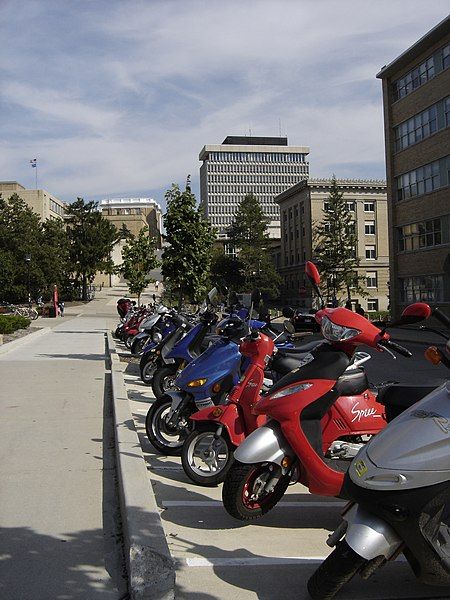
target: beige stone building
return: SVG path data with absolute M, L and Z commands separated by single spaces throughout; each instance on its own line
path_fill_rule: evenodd
M 311 308 L 312 304 L 311 287 L 306 282 L 304 271 L 306 261 L 314 260 L 313 249 L 314 226 L 323 220 L 325 206 L 330 192 L 331 180 L 321 179 L 312 179 L 298 183 L 275 198 L 280 208 L 281 232 L 281 246 L 277 266 L 284 283 L 282 295 L 284 303 Z M 361 259 L 357 274 L 365 278 L 367 296 L 361 297 L 355 294 L 351 299 L 353 303 L 359 302 L 368 313 L 387 310 L 389 301 L 389 260 L 386 185 L 385 181 L 363 180 L 337 180 L 338 188 L 344 195 L 349 210 L 354 217 L 358 240 L 358 255 Z M 345 300 L 344 291 L 338 298 Z
M 19 195 L 33 211 L 39 215 L 42 221 L 49 219 L 63 218 L 67 204 L 46 191 L 38 189 L 27 189 L 19 183 L 15 181 L 2 181 L 0 184 L 0 193 L 2 197 L 7 199 L 15 193 Z
M 101 200 L 99 204 L 99 209 L 104 217 L 113 223 L 119 231 L 124 224 L 132 234 L 136 236 L 146 225 L 149 229 L 149 235 L 155 239 L 156 243 L 156 248 L 160 251 L 162 247 L 162 210 L 159 204 L 151 198 L 115 198 Z M 123 282 L 119 275 L 115 275 L 97 274 L 95 281 L 96 285 L 112 286 Z M 121 240 L 116 245 L 113 251 L 112 258 L 115 265 L 122 264 L 122 251 L 125 241 Z
M 396 316 L 406 304 L 422 300 L 441 307 L 450 313 L 450 94 L 450 17 L 447 17 L 391 63 L 383 68 L 377 76 L 382 80 L 383 92 L 388 209 L 390 226 L 391 294 L 393 311 Z

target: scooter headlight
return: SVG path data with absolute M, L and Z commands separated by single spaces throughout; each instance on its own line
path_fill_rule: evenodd
M 275 399 L 283 397 L 294 394 L 298 392 L 304 391 L 310 388 L 314 384 L 308 383 L 299 384 L 287 387 L 277 392 L 273 395 L 269 395 L 271 399 Z
M 322 335 L 328 340 L 334 342 L 345 341 L 357 336 L 362 332 L 356 329 L 338 325 L 334 324 L 328 317 L 324 316 L 321 322 L 321 327 Z
M 202 378 L 200 379 L 194 380 L 188 383 L 187 386 L 188 387 L 199 387 L 205 384 L 207 380 L 207 378 Z
M 163 338 L 161 333 L 159 332 L 154 332 L 152 336 L 152 341 L 155 343 L 159 343 L 161 342 Z

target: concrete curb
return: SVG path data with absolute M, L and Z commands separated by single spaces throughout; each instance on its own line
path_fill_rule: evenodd
M 130 599 L 135 600 L 170 600 L 174 599 L 175 575 L 175 565 L 170 553 L 153 491 L 148 476 L 144 457 L 131 413 L 123 376 L 123 370 L 112 335 L 108 332 L 107 336 L 108 350 L 111 362 L 112 385 L 116 457 L 119 481 L 119 493 L 124 534 L 125 554 L 127 562 Z
M 0 355 L 4 354 L 21 346 L 29 342 L 34 340 L 38 337 L 51 331 L 51 327 L 44 327 L 36 331 L 31 333 L 27 335 L 7 343 L 0 345 Z

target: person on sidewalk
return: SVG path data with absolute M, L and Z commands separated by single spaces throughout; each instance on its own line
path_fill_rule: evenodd
M 361 305 L 360 306 L 359 301 L 356 306 L 355 311 L 357 313 L 364 317 L 365 316 L 365 312 Z
M 349 310 L 352 310 L 352 304 L 350 300 L 347 300 L 345 304 L 345 308 Z
M 155 282 L 155 287 L 157 293 L 158 291 L 159 286 L 159 282 L 157 279 Z

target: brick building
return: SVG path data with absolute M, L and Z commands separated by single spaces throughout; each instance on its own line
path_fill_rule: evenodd
M 383 90 L 388 209 L 390 228 L 391 305 L 396 316 L 407 303 L 421 300 L 442 306 L 446 311 L 450 311 L 450 137 L 450 17 L 448 17 L 387 66 L 383 67 L 377 76 L 382 80 Z

